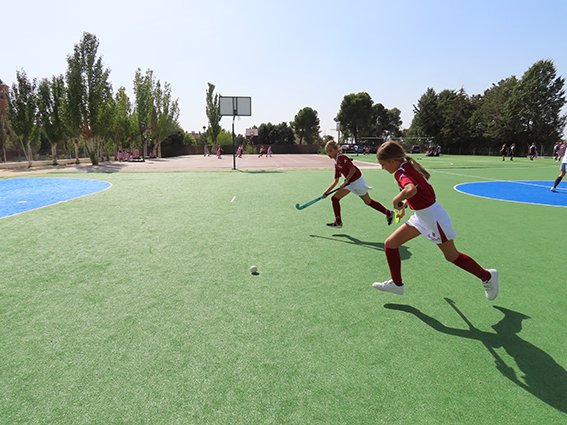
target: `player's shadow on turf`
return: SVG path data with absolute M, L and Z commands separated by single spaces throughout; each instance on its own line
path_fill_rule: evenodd
M 310 235 L 310 237 L 331 240 L 331 241 L 361 246 L 380 251 L 384 251 L 384 242 L 372 242 L 362 241 L 349 235 L 345 234 L 332 234 L 333 238 L 329 237 L 316 235 Z M 407 247 L 402 245 L 399 249 L 401 259 L 406 260 L 411 257 L 411 253 Z
M 548 353 L 517 336 L 522 329 L 522 320 L 531 318 L 529 316 L 498 306 L 492 306 L 504 313 L 504 318 L 492 327 L 496 333 L 482 331 L 476 328 L 455 305 L 454 301 L 444 298 L 466 323 L 470 329 L 459 329 L 446 326 L 434 318 L 409 305 L 387 304 L 383 307 L 390 309 L 403 311 L 414 315 L 435 330 L 446 334 L 480 341 L 494 358 L 496 368 L 507 378 L 542 401 L 566 414 L 567 412 L 567 371 L 554 360 Z M 512 367 L 507 365 L 494 349 L 503 347 L 509 356 L 513 357 L 518 367 L 524 375 L 519 377 Z

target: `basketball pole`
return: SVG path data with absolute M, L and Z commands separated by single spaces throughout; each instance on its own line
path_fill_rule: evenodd
M 142 151 L 142 158 L 144 163 L 145 161 L 145 150 L 146 146 L 144 143 L 144 131 L 146 130 L 146 126 L 145 122 L 139 122 L 140 131 L 141 135 Z
M 236 109 L 235 111 L 235 114 L 233 115 L 232 128 L 232 133 L 233 151 L 233 170 L 236 170 L 236 160 L 235 141 L 235 135 L 234 126 L 236 113 Z
M 221 116 L 233 116 L 232 127 L 233 160 L 233 170 L 236 170 L 235 130 L 234 131 L 235 120 L 236 116 L 251 116 L 251 97 L 231 97 L 219 96 L 219 111 Z M 240 106 L 238 100 L 243 98 L 243 102 L 240 102 Z
M 233 113 L 232 130 L 232 134 L 233 154 L 233 170 L 236 170 L 236 162 L 235 141 L 235 129 L 234 131 L 235 118 L 238 112 L 237 99 L 233 97 L 232 101 L 233 105 Z

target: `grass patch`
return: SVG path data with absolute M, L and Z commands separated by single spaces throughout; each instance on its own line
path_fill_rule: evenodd
M 476 179 L 554 180 L 558 166 L 552 163 L 521 161 L 490 167 L 462 157 L 459 173 L 427 163 L 451 158 L 423 158 L 440 201 L 452 216 L 459 248 L 484 266 L 500 269 L 502 293 L 495 302 L 487 301 L 478 280 L 443 260 L 440 250 L 421 237 L 409 242 L 402 252 L 406 295 L 400 297 L 375 291 L 370 284 L 389 275 L 382 243 L 391 232 L 382 216 L 351 194 L 343 200 L 344 229 L 329 229 L 324 225 L 333 218 L 328 198 L 300 212 L 294 206 L 319 196 L 332 180 L 333 170 L 268 173 L 210 172 L 87 174 L 114 185 L 105 192 L 0 220 L 2 271 L 0 289 L 0 423 L 85 424 L 89 423 L 304 424 L 561 423 L 567 415 L 567 352 L 562 337 L 566 324 L 563 266 L 556 252 L 563 244 L 564 209 L 509 203 L 467 196 L 452 190 L 454 185 Z M 373 198 L 387 205 L 398 190 L 392 176 L 381 170 L 363 170 Z M 494 305 L 531 317 L 522 321 L 508 317 Z M 260 268 L 257 277 L 248 272 L 253 263 Z M 445 298 L 453 300 L 461 316 Z

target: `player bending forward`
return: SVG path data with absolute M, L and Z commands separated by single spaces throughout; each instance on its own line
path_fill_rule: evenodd
M 367 186 L 360 170 L 352 162 L 349 158 L 341 153 L 337 144 L 335 141 L 331 141 L 326 144 L 325 149 L 329 157 L 335 160 L 335 178 L 333 182 L 325 192 L 323 198 L 327 197 L 329 192 L 336 186 L 339 181 L 342 174 L 346 180 L 340 185 L 340 189 L 332 197 L 332 205 L 335 216 L 335 220 L 327 225 L 331 227 L 341 228 L 342 224 L 340 200 L 349 193 L 352 192 L 357 195 L 369 206 L 384 214 L 388 225 L 390 225 L 394 217 L 394 212 L 385 208 L 384 206 L 370 197 L 368 193 L 369 186 Z
M 405 214 L 405 202 L 415 211 L 405 224 L 396 229 L 385 241 L 385 252 L 391 275 L 391 279 L 384 282 L 375 282 L 372 286 L 379 290 L 403 295 L 405 287 L 402 280 L 401 271 L 401 259 L 399 251 L 400 246 L 421 234 L 438 245 L 447 260 L 482 280 L 486 296 L 490 300 L 494 300 L 498 294 L 498 272 L 494 269 L 485 270 L 470 257 L 458 251 L 455 246 L 454 240 L 457 236 L 453 229 L 450 217 L 441 205 L 437 203 L 435 193 L 428 180 L 431 175 L 412 158 L 405 155 L 403 148 L 399 144 L 392 142 L 386 142 L 378 148 L 377 159 L 384 169 L 394 176 L 401 190 L 393 199 L 394 208 L 398 209 L 401 217 Z

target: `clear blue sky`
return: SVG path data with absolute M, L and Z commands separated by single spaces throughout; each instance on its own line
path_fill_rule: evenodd
M 171 84 L 173 96 L 179 99 L 181 126 L 187 131 L 199 131 L 206 125 L 205 96 L 208 81 L 215 84 L 217 93 L 227 96 L 252 96 L 252 116 L 236 120 L 236 133 L 264 122 L 290 122 L 301 108 L 308 106 L 318 111 L 322 134 L 334 134 L 334 120 L 345 94 L 367 91 L 374 101 L 402 111 L 403 127 L 408 128 L 413 117 L 413 106 L 429 86 L 436 90 L 464 88 L 468 94 L 481 94 L 494 83 L 513 75 L 520 77 L 535 62 L 541 59 L 553 59 L 559 75 L 567 76 L 566 30 L 567 2 L 563 0 L 352 0 L 348 1 L 328 0 L 238 0 L 188 0 L 111 0 L 21 0 L 6 2 L 2 7 L 2 45 L 0 57 L 0 79 L 10 86 L 15 80 L 16 70 L 24 69 L 29 77 L 39 79 L 65 73 L 67 57 L 86 31 L 95 34 L 100 42 L 99 53 L 110 70 L 114 91 L 123 85 L 133 101 L 132 82 L 136 69 L 152 69 L 157 79 Z M 230 130 L 233 119 L 226 117 L 220 122 L 224 129 Z

